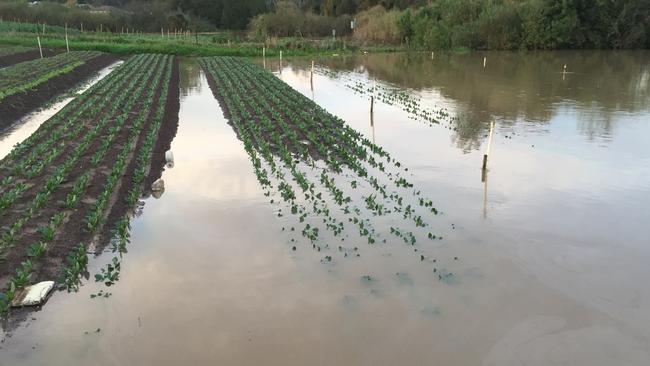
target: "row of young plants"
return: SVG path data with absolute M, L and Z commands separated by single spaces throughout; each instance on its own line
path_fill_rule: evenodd
M 54 56 L 20 63 L 6 68 L 0 69 L 0 102 L 4 99 L 15 94 L 27 91 L 55 77 L 72 71 L 83 64 L 87 61 L 100 55 L 100 52 L 92 51 L 78 51 L 76 52 L 64 53 Z
M 46 202 L 40 199 L 43 197 L 50 198 L 53 187 L 45 187 L 46 191 L 37 193 L 35 197 L 36 204 L 30 205 L 30 209 L 15 223 L 10 227 L 9 232 L 5 232 L 2 237 L 4 246 L 8 243 L 13 244 L 14 239 L 13 235 L 21 229 L 25 222 L 37 214 L 37 210 L 43 206 Z M 24 278 L 25 271 L 21 268 L 25 266 L 21 266 L 17 271 L 17 276 L 10 281 L 6 294 L 4 303 L 7 304 L 13 297 L 15 290 L 25 285 L 24 281 L 15 281 L 16 278 Z M 44 235 L 37 245 L 43 247 L 49 244 L 52 240 L 56 231 L 63 222 L 63 220 L 57 220 L 44 231 L 48 235 Z M 83 150 L 87 148 L 89 139 L 87 139 L 77 146 L 75 153 L 62 166 L 66 167 L 70 166 L 69 162 L 78 159 Z M 113 114 L 107 112 L 104 119 L 99 122 L 95 131 L 99 131 Z M 75 184 L 73 191 L 79 193 L 80 184 Z M 135 86 L 140 81 L 144 81 L 144 79 L 140 80 L 136 78 L 132 83 Z M 122 103 L 116 103 L 115 108 L 123 107 Z M 88 134 L 91 138 L 96 137 L 96 134 Z M 30 250 L 34 245 L 28 247 L 28 256 Z M 85 173 L 81 178 L 87 177 Z M 143 67 L 142 72 L 147 71 Z M 79 124 L 80 120 L 74 120 Z M 72 208 L 68 203 L 68 208 Z M 135 93 L 136 97 L 139 94 Z
M 95 93 L 101 99 L 87 98 L 79 107 L 104 99 L 111 94 L 115 99 L 109 99 L 107 104 L 98 108 L 88 107 L 79 116 L 75 112 L 65 111 L 75 118 L 76 125 L 87 125 L 78 136 L 73 128 L 63 135 L 64 142 L 74 146 L 72 152 L 59 157 L 60 164 L 43 172 L 53 171 L 39 191 L 34 193 L 33 198 L 27 205 L 28 209 L 18 221 L 23 223 L 19 226 L 13 224 L 3 232 L 0 243 L 7 250 L 19 250 L 26 248 L 24 265 L 19 266 L 0 298 L 0 312 L 8 310 L 9 303 L 18 289 L 38 279 L 33 277 L 33 270 L 59 245 L 66 245 L 62 236 L 64 232 L 78 229 L 81 213 L 85 218 L 85 229 L 81 236 L 87 238 L 71 249 L 58 281 L 72 291 L 77 287 L 79 277 L 85 270 L 87 261 L 86 244 L 95 238 L 111 208 L 110 202 L 120 184 L 124 184 L 126 168 L 134 157 L 136 145 L 142 135 L 148 133 L 150 125 L 159 125 L 155 119 L 162 119 L 160 110 L 164 110 L 164 99 L 161 106 L 155 95 L 166 95 L 172 68 L 173 56 L 141 55 L 132 58 L 112 73 L 117 76 L 103 80 L 84 94 Z M 37 229 L 41 235 L 37 243 L 29 244 L 31 226 L 43 221 L 50 215 L 49 225 Z M 44 126 L 58 132 L 67 122 L 58 121 L 54 126 Z M 63 182 L 75 182 L 69 185 L 62 185 Z M 56 143 L 49 151 L 56 149 Z M 44 138 L 41 143 L 49 141 Z
M 21 53 L 35 50 L 32 48 L 21 46 L 1 46 L 0 49 L 0 57 L 3 57 L 19 53 Z
M 317 251 L 329 248 L 328 244 L 318 240 L 323 228 L 344 241 L 350 237 L 347 225 L 351 225 L 361 238 L 365 238 L 369 244 L 386 243 L 389 234 L 410 245 L 415 245 L 418 237 L 427 240 L 439 240 L 439 236 L 429 232 L 421 232 L 427 225 L 425 218 L 438 214 L 431 201 L 421 196 L 402 175 L 405 169 L 385 151 L 345 125 L 343 121 L 332 115 L 263 69 L 244 60 L 231 58 L 204 58 L 199 62 L 213 80 L 213 92 L 220 101 L 252 161 L 258 180 L 273 204 L 278 194 L 292 215 L 296 215 L 303 229 L 299 231 Z M 392 222 L 390 233 L 374 229 L 381 220 Z M 277 216 L 283 216 L 281 208 Z M 292 226 L 289 231 L 297 230 Z
M 126 100 L 127 94 L 122 93 L 125 86 L 131 89 L 148 76 L 139 69 L 146 64 L 152 57 L 136 57 L 126 68 L 127 72 L 119 73 L 122 77 L 103 81 L 101 86 L 91 91 L 98 93 L 92 98 L 84 98 L 85 94 L 81 96 L 86 101 L 81 105 L 77 104 L 78 108 L 74 113 L 70 113 L 71 109 L 66 108 L 45 123 L 34 135 L 41 134 L 45 131 L 49 132 L 48 137 L 32 148 L 31 152 L 25 151 L 26 143 L 15 148 L 10 155 L 0 163 L 0 169 L 5 175 L 0 188 L 0 219 L 27 190 L 28 185 L 21 182 L 40 177 L 44 168 L 50 166 L 54 159 L 70 154 L 68 160 L 72 163 L 67 165 L 68 169 L 72 167 L 77 159 L 84 154 L 90 143 L 97 134 L 101 132 L 111 116 L 123 106 L 122 101 Z M 99 116 L 99 120 L 94 125 L 78 122 Z M 117 124 L 124 119 L 123 115 L 112 128 L 114 132 L 108 136 L 113 136 L 118 129 Z M 0 255 L 6 243 L 0 235 Z M 23 151 L 23 157 L 16 159 L 15 151 Z M 22 226 L 22 220 L 17 220 L 11 228 Z M 104 87 L 112 88 L 111 92 L 103 96 Z M 62 120 L 66 121 L 57 128 L 52 127 Z M 139 78 L 131 78 L 136 71 L 140 73 Z M 104 145 L 109 144 L 111 139 L 105 138 Z M 103 98 L 99 101 L 95 98 L 104 96 L 113 98 Z M 134 103 L 138 99 L 132 98 L 130 102 Z M 78 141 L 82 141 L 79 145 L 75 146 Z
M 361 79 L 357 76 L 333 71 L 326 69 L 316 69 L 315 72 L 322 75 L 342 81 L 348 89 L 369 99 L 374 97 L 374 101 L 397 107 L 406 112 L 411 119 L 420 121 L 430 126 L 443 124 L 453 129 L 454 123 L 458 121 L 458 117 L 454 116 L 445 108 L 435 108 L 427 107 L 422 99 L 412 93 L 402 89 Z
M 59 140 L 74 127 L 80 127 L 73 123 L 76 119 L 85 114 L 95 115 L 116 98 L 122 91 L 119 87 L 125 87 L 127 82 L 132 79 L 135 72 L 139 71 L 139 67 L 153 56 L 149 55 L 141 55 L 130 59 L 129 64 L 118 72 L 112 72 L 100 82 L 95 84 L 84 93 L 73 100 L 54 116 L 42 124 L 37 131 L 15 146 L 12 150 L 0 163 L 0 169 L 4 171 L 10 166 L 21 161 L 28 161 L 22 165 L 30 165 L 32 161 L 43 154 L 46 149 Z M 47 138 L 47 142 L 42 141 Z
M 159 88 L 160 92 L 155 107 L 151 110 L 146 134 L 142 136 L 138 149 L 135 153 L 134 169 L 130 177 L 129 188 L 125 197 L 121 197 L 128 210 L 108 228 L 110 240 L 110 250 L 115 254 L 101 271 L 95 274 L 94 278 L 96 282 L 102 282 L 109 287 L 119 280 L 123 256 L 126 252 L 127 245 L 130 241 L 130 221 L 144 190 L 144 183 L 149 170 L 153 153 L 165 115 L 165 108 L 169 95 L 169 90 L 172 73 L 166 72 Z M 90 298 L 105 297 L 111 296 L 110 292 L 101 290 L 98 294 L 92 294 Z M 79 283 L 80 276 L 74 277 L 75 281 L 64 272 L 62 277 L 68 282 Z M 169 67 L 174 67 L 171 63 Z M 73 259 L 70 263 L 75 263 Z

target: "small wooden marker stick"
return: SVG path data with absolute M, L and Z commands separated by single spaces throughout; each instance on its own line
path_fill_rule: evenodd
M 67 26 L 67 22 L 65 25 L 65 33 L 66 45 L 67 53 L 69 53 L 70 52 L 69 47 L 68 37 Z
M 486 66 L 486 61 L 487 57 L 484 57 L 483 64 L 484 69 Z
M 43 54 L 41 45 L 40 38 L 41 37 L 37 36 L 38 46 L 39 46 L 40 58 L 43 58 Z
M 486 152 L 483 157 L 483 164 L 482 169 L 485 170 L 487 169 L 487 163 L 489 154 L 490 154 L 492 139 L 494 127 L 494 121 L 492 121 L 490 126 L 490 130 L 488 139 L 488 143 L 487 147 Z
M 370 112 L 372 116 L 374 109 L 374 97 L 376 85 L 376 81 L 373 81 L 373 84 L 371 96 L 371 99 Z

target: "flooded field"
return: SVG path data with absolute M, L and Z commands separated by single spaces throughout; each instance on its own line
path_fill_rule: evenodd
M 650 276 L 647 225 L 650 221 L 650 52 L 552 52 L 546 53 L 494 53 L 462 55 L 372 55 L 316 59 L 313 80 L 310 76 L 311 59 L 259 60 L 259 64 L 390 154 L 393 166 L 374 170 L 364 181 L 348 169 L 339 174 L 323 167 L 319 157 L 313 166 L 292 150 L 291 159 L 317 191 L 330 184 L 320 174 L 326 170 L 372 233 L 364 235 L 350 215 L 327 198 L 331 220 L 345 225 L 345 230 L 302 231 L 306 222 L 321 224 L 317 213 L 293 214 L 277 190 L 261 185 L 242 134 L 227 119 L 209 84 L 211 76 L 192 58 L 180 63 L 181 94 L 178 131 L 171 145 L 175 163 L 164 170 L 165 193 L 147 196 L 131 223 L 130 240 L 123 255 L 107 249 L 89 260 L 87 278 L 77 293 L 56 292 L 42 309 L 4 324 L 0 336 L 0 365 L 84 364 L 315 365 L 646 365 L 650 357 L 650 289 L 644 281 Z M 372 176 L 381 184 L 397 180 L 397 173 L 409 183 L 398 190 L 406 205 L 416 208 L 426 223 L 421 223 L 401 205 L 371 192 Z M 487 172 L 480 170 L 492 121 L 495 125 Z M 312 204 L 309 197 L 295 199 L 303 208 Z M 6 141 L 21 139 L 8 133 Z

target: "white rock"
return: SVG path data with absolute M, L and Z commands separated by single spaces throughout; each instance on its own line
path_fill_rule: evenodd
M 54 281 L 45 281 L 29 286 L 17 292 L 12 302 L 12 306 L 15 307 L 30 306 L 39 305 L 44 302 L 50 292 L 54 286 Z

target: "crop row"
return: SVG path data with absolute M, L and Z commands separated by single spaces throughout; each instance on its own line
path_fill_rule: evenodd
M 385 104 L 398 107 L 407 113 L 411 119 L 423 122 L 430 126 L 441 124 L 445 124 L 453 127 L 454 122 L 459 120 L 454 116 L 445 108 L 433 108 L 426 106 L 424 101 L 419 97 L 408 91 L 374 82 L 362 81 L 358 77 L 332 71 L 325 69 L 317 69 L 316 72 L 322 75 L 343 81 L 345 86 L 357 94 L 364 96 L 369 99 L 372 97 L 377 102 L 381 102 Z
M 114 208 L 119 187 L 141 181 L 140 174 L 126 175 L 128 167 L 137 163 L 147 164 L 150 159 L 140 159 L 140 151 L 149 146 L 146 141 L 155 140 L 165 108 L 170 79 L 174 65 L 173 56 L 140 55 L 132 58 L 81 96 L 70 108 L 65 108 L 47 122 L 29 139 L 17 147 L 21 154 L 10 154 L 0 165 L 4 171 L 13 173 L 3 183 L 3 196 L 22 187 L 18 198 L 9 203 L 0 219 L 3 224 L 0 236 L 0 252 L 6 262 L 14 266 L 15 274 L 8 282 L 4 295 L 0 295 L 0 310 L 5 309 L 17 289 L 34 281 L 60 274 L 60 282 L 73 288 L 85 260 L 85 249 L 95 238 L 105 223 L 110 211 Z M 51 266 L 56 257 L 63 263 L 65 258 L 59 256 L 69 251 L 67 266 Z
M 67 73 L 82 65 L 88 60 L 100 55 L 100 52 L 90 51 L 80 51 L 60 54 L 52 57 L 23 62 L 7 68 L 0 69 L 0 101 L 9 96 L 29 90 L 59 75 Z
M 324 229 L 342 241 L 351 239 L 349 227 L 370 244 L 386 243 L 389 235 L 410 245 L 415 245 L 418 239 L 439 240 L 439 236 L 422 230 L 429 225 L 425 220 L 438 213 L 431 200 L 421 196 L 402 175 L 406 169 L 385 151 L 345 125 L 343 121 L 332 115 L 266 71 L 246 61 L 232 58 L 203 58 L 200 63 L 209 76 L 214 94 L 218 98 L 250 157 L 258 180 L 274 204 L 278 195 L 285 203 L 287 211 L 296 216 L 302 228 L 299 232 L 311 242 L 312 248 L 320 252 L 329 248 L 328 241 L 318 241 Z M 391 231 L 375 229 L 388 222 Z M 324 261 L 332 261 L 332 256 L 326 256 Z M 283 216 L 281 208 L 277 216 Z M 292 226 L 289 231 L 297 230 Z
M 93 127 L 96 131 L 104 125 L 127 96 L 122 93 L 122 87 L 131 88 L 146 77 L 139 69 L 148 62 L 153 56 L 133 58 L 124 72 L 115 72 L 71 103 L 41 126 L 34 134 L 13 149 L 11 153 L 0 163 L 0 170 L 5 178 L 0 183 L 0 218 L 22 194 L 28 186 L 21 181 L 37 178 L 46 166 L 63 154 L 70 153 L 75 148 L 74 143 L 60 143 L 64 141 L 76 141 L 81 136 L 87 139 L 91 132 L 91 125 L 78 121 L 99 115 L 104 114 Z M 140 78 L 131 78 L 140 71 Z M 107 110 L 107 106 L 112 106 Z M 2 252 L 0 245 L 0 255 Z
M 35 49 L 22 46 L 4 46 L 0 47 L 0 57 L 11 55 L 18 53 L 29 52 L 27 51 L 32 51 Z

